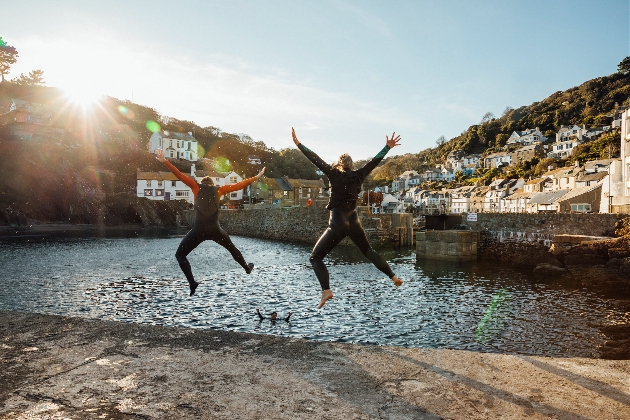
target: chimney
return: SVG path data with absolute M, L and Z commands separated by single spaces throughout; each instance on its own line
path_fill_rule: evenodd
M 190 170 L 191 172 L 190 173 L 193 178 L 195 177 L 196 168 L 194 162 L 191 166 L 191 170 Z

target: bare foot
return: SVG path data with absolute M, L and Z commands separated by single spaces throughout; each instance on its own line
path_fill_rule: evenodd
M 195 293 L 197 287 L 200 284 L 195 281 L 191 282 L 193 283 L 189 283 L 190 291 L 190 296 L 193 296 Z
M 397 287 L 402 285 L 403 283 L 404 282 L 395 275 L 391 278 L 393 282 Z
M 253 271 L 254 265 L 253 263 L 249 263 L 248 265 L 248 269 L 246 271 L 247 274 L 249 274 Z
M 320 309 L 325 305 L 326 301 L 333 298 L 333 294 L 330 288 L 322 291 L 322 296 L 320 302 L 318 306 L 318 309 Z

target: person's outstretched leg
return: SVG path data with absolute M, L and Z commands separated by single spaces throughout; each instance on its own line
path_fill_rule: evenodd
M 190 296 L 193 296 L 198 285 L 194 278 L 190 264 L 186 256 L 204 240 L 199 231 L 193 227 L 193 228 L 182 240 L 176 252 L 175 256 L 181 269 L 184 273 L 189 283 L 190 291 Z
M 252 272 L 254 265 L 253 263 L 247 264 L 242 254 L 241 253 L 232 242 L 228 234 L 218 225 L 213 233 L 212 239 L 217 243 L 227 249 L 231 254 L 234 260 L 240 264 L 249 275 Z
M 328 253 L 345 237 L 345 232 L 343 232 L 339 229 L 335 229 L 333 226 L 329 226 L 319 239 L 313 249 L 309 259 L 322 289 L 322 296 L 318 308 L 323 307 L 327 300 L 333 298 L 333 294 L 330 288 L 329 281 L 329 273 L 326 266 L 323 262 L 323 260 Z
M 350 219 L 350 228 L 349 235 L 352 241 L 356 244 L 359 249 L 378 269 L 389 277 L 397 287 L 404 283 L 395 275 L 386 261 L 372 248 L 356 214 L 356 212 Z

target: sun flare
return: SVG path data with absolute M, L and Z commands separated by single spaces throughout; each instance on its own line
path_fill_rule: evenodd
M 63 90 L 68 100 L 74 104 L 85 108 L 90 107 L 97 103 L 102 97 L 102 93 L 98 92 L 94 88 L 87 86 L 76 85 L 71 87 L 65 88 Z

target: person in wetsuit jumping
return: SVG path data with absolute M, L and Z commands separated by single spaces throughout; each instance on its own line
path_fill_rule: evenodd
M 192 189 L 194 197 L 195 220 L 192 228 L 182 240 L 175 254 L 177 260 L 189 283 L 190 289 L 190 296 L 193 296 L 199 283 L 195 281 L 187 255 L 205 240 L 212 240 L 224 247 L 230 252 L 235 261 L 243 267 L 247 274 L 251 274 L 254 264 L 247 264 L 241 253 L 232 242 L 229 236 L 221 227 L 218 220 L 218 211 L 221 196 L 227 193 L 240 190 L 251 184 L 262 176 L 265 171 L 265 167 L 255 176 L 235 184 L 216 187 L 209 176 L 202 178 L 200 183 L 182 173 L 165 158 L 162 149 L 156 149 L 156 158 L 161 162 L 181 181 Z
M 341 155 L 336 163 L 331 166 L 323 161 L 320 157 L 301 143 L 298 139 L 294 129 L 292 129 L 293 141 L 306 157 L 326 175 L 330 181 L 331 193 L 327 207 L 330 211 L 329 225 L 314 247 L 310 256 L 311 263 L 322 289 L 322 297 L 317 309 L 323 307 L 327 300 L 331 299 L 333 295 L 329 283 L 329 273 L 323 261 L 324 257 L 347 236 L 356 244 L 359 249 L 376 267 L 390 278 L 396 286 L 402 286 L 402 282 L 392 271 L 387 263 L 370 245 L 359 219 L 356 209 L 357 202 L 363 180 L 378 164 L 384 157 L 390 149 L 398 145 L 400 138 L 393 133 L 391 139 L 386 135 L 386 145 L 373 159 L 360 169 L 354 171 L 352 159 L 348 154 Z

